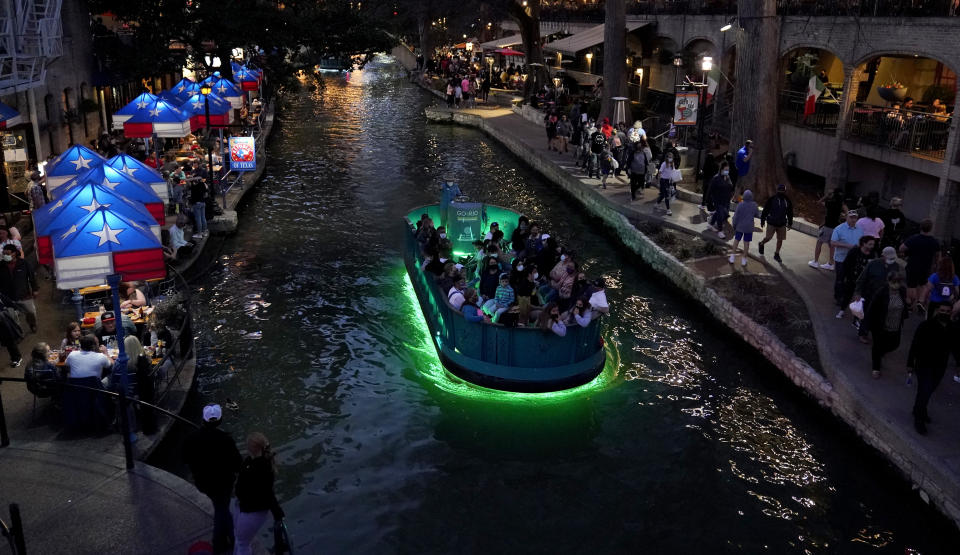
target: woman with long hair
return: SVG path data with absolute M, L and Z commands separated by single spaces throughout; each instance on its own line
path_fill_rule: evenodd
M 929 276 L 928 280 L 921 298 L 928 298 L 930 303 L 942 303 L 946 302 L 952 304 L 958 300 L 958 289 L 960 289 L 960 277 L 957 276 L 952 258 L 947 255 L 941 256 L 937 264 L 937 271 Z M 928 311 L 928 317 L 932 317 L 932 312 Z
M 268 517 L 268 512 L 273 514 L 275 520 L 281 520 L 284 514 L 276 498 L 274 491 L 275 465 L 269 442 L 263 433 L 253 432 L 247 438 L 248 455 L 242 462 L 235 487 L 236 499 L 236 509 L 234 513 L 235 555 L 245 555 L 252 554 L 252 542 Z

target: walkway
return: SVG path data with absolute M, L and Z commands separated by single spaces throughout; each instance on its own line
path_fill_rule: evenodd
M 103 453 L 79 452 L 66 442 L 16 443 L 0 451 L 0 475 L 3 481 L 0 518 L 9 523 L 8 503 L 18 503 L 22 514 L 27 552 L 33 553 L 156 553 L 183 554 L 196 541 L 208 538 L 212 532 L 211 506 L 209 500 L 188 483 L 168 473 L 140 463 L 131 473 L 125 470 L 123 458 Z
M 911 480 L 926 489 L 943 491 L 953 504 L 946 512 L 951 515 L 960 515 L 960 408 L 960 384 L 954 382 L 950 371 L 935 393 L 930 408 L 932 420 L 927 437 L 915 433 L 910 412 L 916 391 L 916 382 L 909 386 L 905 384 L 905 360 L 909 344 L 920 318 L 915 316 L 906 321 L 901 347 L 885 358 L 883 376 L 879 379 L 871 378 L 870 347 L 859 342 L 849 317 L 838 321 L 832 295 L 834 272 L 810 268 L 807 264 L 814 250 L 816 238 L 791 230 L 781 252 L 783 264 L 777 264 L 772 258 L 774 243 L 767 243 L 767 257 L 759 257 L 752 245 L 752 258 L 766 265 L 765 271 L 779 273 L 792 285 L 805 301 L 815 330 L 822 366 L 841 401 L 859 418 L 867 420 L 882 438 L 867 438 L 872 445 L 877 446 L 902 469 L 913 465 L 900 464 L 906 460 L 925 470 L 923 477 L 913 476 Z M 647 188 L 642 199 L 631 203 L 626 177 L 608 179 L 606 191 L 599 189 L 599 180 L 588 178 L 576 167 L 572 154 L 561 154 L 547 150 L 545 130 L 506 109 L 458 110 L 484 119 L 483 126 L 520 143 L 533 154 L 526 161 L 535 167 L 544 163 L 554 164 L 575 177 L 583 187 L 595 190 L 630 220 L 652 219 L 710 240 L 724 242 L 712 231 L 707 231 L 697 203 L 674 200 L 671 204 L 673 216 L 666 216 L 654 211 L 655 191 Z M 752 260 L 746 271 L 756 271 Z M 734 271 L 741 271 L 738 263 Z

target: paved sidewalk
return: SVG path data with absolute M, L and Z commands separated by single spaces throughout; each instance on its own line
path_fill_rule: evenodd
M 779 273 L 794 287 L 806 303 L 814 328 L 822 365 L 827 377 L 847 404 L 881 424 L 886 436 L 883 440 L 904 457 L 914 458 L 936 468 L 946 479 L 938 486 L 947 488 L 960 483 L 960 385 L 953 381 L 951 368 L 934 394 L 930 407 L 932 422 L 927 436 L 920 436 L 913 428 L 911 410 L 916 390 L 916 382 L 906 386 L 905 357 L 920 317 L 914 315 L 906 322 L 900 348 L 885 357 L 883 375 L 879 380 L 871 377 L 870 347 L 859 342 L 849 317 L 837 320 L 833 294 L 834 272 L 808 267 L 815 248 L 815 238 L 796 231 L 789 231 L 781 253 L 783 264 L 773 261 L 774 242 L 767 243 L 765 258 L 757 255 L 755 242 L 751 247 L 751 262 L 746 271 L 757 272 L 754 260 L 765 265 L 766 271 Z M 639 218 L 653 219 L 711 240 L 730 244 L 731 239 L 722 240 L 704 223 L 698 204 L 675 199 L 671 203 L 672 217 L 653 210 L 657 192 L 653 189 L 646 189 L 641 200 L 630 202 L 627 177 L 608 179 L 606 190 L 599 189 L 599 180 L 585 177 L 585 172 L 577 168 L 572 154 L 561 154 L 547 150 L 545 130 L 508 110 L 459 110 L 485 118 L 484 124 L 518 140 L 542 158 L 550 161 L 578 178 L 583 187 L 595 189 L 632 222 Z M 954 503 L 960 503 L 960 489 L 953 495 Z M 731 271 L 742 271 L 739 262 Z M 829 251 L 824 249 L 821 262 Z
M 26 547 L 29 553 L 159 553 L 182 554 L 196 541 L 209 538 L 212 531 L 212 507 L 209 500 L 188 483 L 173 475 L 141 463 L 131 472 L 125 471 L 123 458 L 103 453 L 80 452 L 70 447 L 68 442 L 19 442 L 0 450 L 0 474 L 3 484 L 0 494 L 0 518 L 9 523 L 9 503 L 18 503 L 22 514 Z

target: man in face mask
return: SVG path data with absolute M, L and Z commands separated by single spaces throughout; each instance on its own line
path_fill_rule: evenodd
M 2 262 L 0 266 L 0 292 L 13 301 L 18 309 L 25 313 L 27 322 L 32 332 L 36 332 L 37 328 L 36 306 L 34 300 L 38 293 L 38 284 L 33 270 L 27 262 L 20 258 L 19 251 L 16 245 L 9 243 L 2 248 Z
M 949 303 L 931 303 L 930 310 L 934 313 L 934 317 L 919 324 L 912 341 L 907 359 L 907 367 L 917 375 L 917 391 L 913 411 L 915 429 L 921 434 L 926 434 L 927 430 L 926 425 L 931 422 L 927 408 L 933 392 L 943 378 L 949 357 L 952 353 L 955 361 L 960 367 L 960 341 L 958 341 L 956 324 L 951 321 L 951 307 Z

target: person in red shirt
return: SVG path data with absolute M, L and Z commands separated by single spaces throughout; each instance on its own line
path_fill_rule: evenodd
M 609 118 L 603 118 L 602 123 L 600 130 L 603 135 L 609 140 L 613 131 L 613 127 L 611 126 Z

